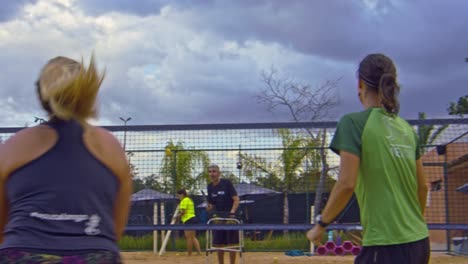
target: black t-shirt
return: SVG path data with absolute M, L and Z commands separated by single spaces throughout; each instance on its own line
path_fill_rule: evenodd
M 212 182 L 208 186 L 208 202 L 214 205 L 216 211 L 230 211 L 233 205 L 233 201 L 232 197 L 238 195 L 233 185 L 230 180 L 224 179 L 220 179 L 220 182 L 215 187 Z

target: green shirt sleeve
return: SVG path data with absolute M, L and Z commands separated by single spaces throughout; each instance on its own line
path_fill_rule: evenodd
M 373 110 L 369 109 L 369 110 L 362 112 L 349 114 L 342 117 L 338 123 L 336 131 L 333 138 L 330 146 L 331 150 L 339 155 L 341 151 L 345 151 L 354 154 L 359 157 L 361 157 L 362 137 L 362 133 L 370 113 Z

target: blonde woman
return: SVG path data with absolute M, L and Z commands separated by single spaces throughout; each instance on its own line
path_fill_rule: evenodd
M 37 86 L 37 92 L 41 105 L 48 115 L 48 121 L 38 126 L 22 130 L 6 142 L 0 148 L 0 263 L 121 263 L 117 241 L 122 236 L 127 221 L 132 187 L 129 167 L 124 151 L 114 136 L 106 130 L 91 125 L 86 121 L 96 115 L 96 98 L 104 76 L 96 70 L 93 57 L 88 67 L 70 58 L 56 57 L 48 62 L 41 71 Z

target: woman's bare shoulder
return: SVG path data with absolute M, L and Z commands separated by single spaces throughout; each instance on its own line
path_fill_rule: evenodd
M 85 140 L 86 144 L 92 153 L 114 171 L 119 177 L 124 174 L 128 173 L 128 163 L 125 152 L 122 146 L 117 138 L 109 131 L 103 128 L 94 126 L 88 126 L 86 130 L 85 136 Z
M 91 136 L 92 134 L 92 139 L 90 139 L 104 151 L 116 154 L 119 154 L 119 156 L 125 156 L 125 153 L 123 148 L 121 144 L 117 138 L 109 131 L 103 128 L 94 126 L 90 126 L 89 125 L 88 130 Z

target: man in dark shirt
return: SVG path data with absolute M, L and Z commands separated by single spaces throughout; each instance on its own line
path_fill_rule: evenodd
M 220 170 L 218 165 L 210 165 L 208 170 L 211 182 L 208 186 L 208 202 L 207 211 L 215 211 L 223 217 L 229 216 L 230 217 L 234 217 L 239 206 L 240 201 L 236 191 L 233 185 L 229 180 L 220 178 Z M 213 230 L 213 243 L 216 247 L 238 244 L 239 242 L 239 235 L 238 231 L 231 231 Z M 220 251 L 218 251 L 218 260 L 219 264 L 224 264 L 224 251 Z M 236 252 L 230 252 L 230 264 L 235 264 Z

